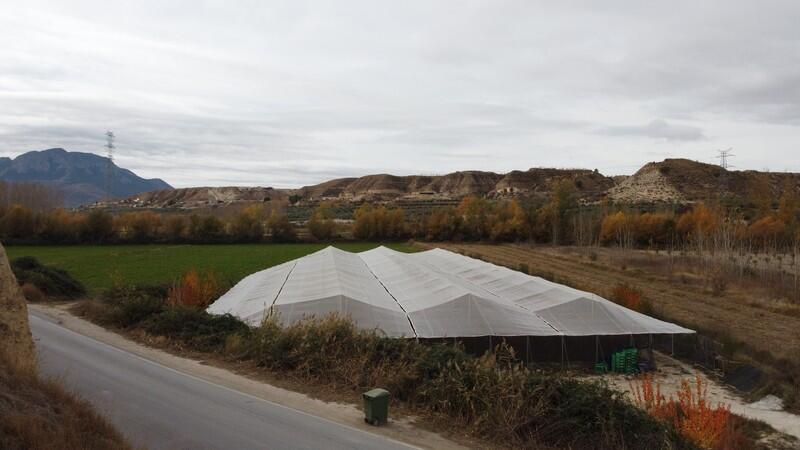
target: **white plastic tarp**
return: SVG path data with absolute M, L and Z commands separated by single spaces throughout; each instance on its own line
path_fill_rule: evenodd
M 664 322 L 623 307 L 593 294 L 568 287 L 492 264 L 440 249 L 435 249 L 411 255 L 409 257 L 440 272 L 451 274 L 485 289 L 536 314 L 560 332 L 572 336 L 601 335 L 657 334 L 673 334 L 692 333 L 693 331 L 668 322 Z
M 440 249 L 413 254 L 407 254 L 381 247 L 358 254 L 329 247 L 318 252 L 253 274 L 245 278 L 208 308 L 208 312 L 218 314 L 230 313 L 253 325 L 258 325 L 272 313 L 282 324 L 291 324 L 308 317 L 321 317 L 333 313 L 350 317 L 360 329 L 379 330 L 389 336 L 434 338 L 488 336 L 570 336 L 693 333 L 688 329 L 635 312 L 595 295 L 505 268 Z
M 559 335 L 555 330 L 537 316 L 485 290 L 459 279 L 431 270 L 406 254 L 382 247 L 359 254 L 376 277 L 407 313 L 418 336 L 427 338 L 493 336 Z
M 351 318 L 359 328 L 378 331 L 392 337 L 413 337 L 414 333 L 406 314 L 375 278 L 358 255 L 330 247 L 320 251 L 272 268 L 255 273 L 245 278 L 208 308 L 208 312 L 216 314 L 230 313 L 256 327 L 270 314 L 274 314 L 279 322 L 285 325 L 294 323 L 304 318 L 316 317 L 321 318 L 331 313 Z
M 413 337 L 414 333 L 405 312 L 376 279 L 359 255 L 330 247 L 299 259 L 273 305 L 273 314 L 278 314 L 278 319 L 285 324 L 290 324 L 311 316 L 320 318 L 332 313 L 351 318 L 360 329 L 377 329 L 389 336 L 398 337 L 402 336 Z

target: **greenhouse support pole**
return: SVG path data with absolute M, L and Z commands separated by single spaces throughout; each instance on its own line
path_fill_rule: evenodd
M 526 336 L 526 363 L 528 364 L 530 363 L 529 346 L 529 342 L 530 336 Z
M 599 362 L 599 337 L 597 334 L 595 337 L 595 361 L 596 363 Z

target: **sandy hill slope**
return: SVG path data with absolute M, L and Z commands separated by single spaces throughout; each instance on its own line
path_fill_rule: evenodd
M 63 193 L 65 205 L 70 207 L 93 203 L 107 197 L 107 185 L 109 162 L 108 158 L 89 153 L 73 152 L 58 148 L 39 151 L 33 151 L 22 154 L 13 159 L 0 157 L 0 180 L 12 182 L 35 182 L 53 186 Z M 160 179 L 144 179 L 129 170 L 112 164 L 113 177 L 112 190 L 113 197 L 122 198 L 143 192 L 159 189 L 171 189 L 170 185 Z
M 228 187 L 200 187 L 160 190 L 143 193 L 120 201 L 116 205 L 121 207 L 167 209 L 191 209 L 215 207 L 235 204 L 258 203 L 277 201 L 281 202 L 287 200 L 287 193 L 282 190 L 277 190 L 270 187 L 243 187 L 232 186 Z
M 563 179 L 572 180 L 583 198 L 594 198 L 602 196 L 606 190 L 614 185 L 613 180 L 596 171 L 573 169 L 532 168 L 526 171 L 513 171 L 505 174 L 483 171 L 460 171 L 444 175 L 428 176 L 422 175 L 398 176 L 386 174 L 372 175 L 356 178 L 344 178 L 302 188 L 297 191 L 305 200 L 339 199 L 364 200 L 387 200 L 399 198 L 434 196 L 450 198 L 460 198 L 470 195 L 495 197 L 548 195 L 556 183 Z
M 661 162 L 649 162 L 633 175 L 622 180 L 608 191 L 608 198 L 613 201 L 623 203 L 640 203 L 661 202 L 684 203 L 722 199 L 741 204 L 748 204 L 758 193 L 778 199 L 787 183 L 797 190 L 800 185 L 800 174 L 790 173 L 779 173 L 752 171 L 730 171 L 716 165 L 702 163 L 686 159 L 667 159 Z

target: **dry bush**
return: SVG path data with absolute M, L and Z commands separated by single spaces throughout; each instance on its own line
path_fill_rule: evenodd
M 21 286 L 22 292 L 26 300 L 30 302 L 40 302 L 45 299 L 45 295 L 39 288 L 34 285 L 30 283 L 26 283 Z
M 195 268 L 191 269 L 168 290 L 167 303 L 172 306 L 181 306 L 200 309 L 203 309 L 216 299 L 221 289 L 221 283 L 218 275 L 212 271 L 198 272 Z
M 475 435 L 518 448 L 541 448 L 545 445 L 569 448 L 681 448 L 687 445 L 668 424 L 659 423 L 623 399 L 620 394 L 600 384 L 584 382 L 566 377 L 532 371 L 516 361 L 510 348 L 502 344 L 495 351 L 479 358 L 468 356 L 460 347 L 447 344 L 422 345 L 413 340 L 382 338 L 374 333 L 358 331 L 349 320 L 335 316 L 327 316 L 321 319 L 307 319 L 282 328 L 273 317 L 248 336 L 228 337 L 224 347 L 238 356 L 280 373 L 338 388 L 344 388 L 357 392 L 377 386 L 389 389 L 393 398 L 433 413 L 453 425 L 470 430 Z
M 19 364 L 4 352 L 0 352 L 0 425 L 0 449 L 57 449 L 62 450 L 127 449 L 131 448 L 119 432 L 96 412 L 92 408 L 88 402 L 76 398 L 70 394 L 56 382 L 39 378 L 33 366 Z
M 609 298 L 616 303 L 633 310 L 637 311 L 641 311 L 643 306 L 642 297 L 642 292 L 638 289 L 631 285 L 626 283 L 618 283 L 613 289 Z
M 672 423 L 679 432 L 699 447 L 704 449 L 727 448 L 718 445 L 741 441 L 742 437 L 736 435 L 736 431 L 730 420 L 731 416 L 729 405 L 719 404 L 715 407 L 711 405 L 707 398 L 707 387 L 698 375 L 693 384 L 686 380 L 681 380 L 681 387 L 677 393 L 677 400 L 671 397 L 667 399 L 661 393 L 660 384 L 654 384 L 651 375 L 645 375 L 630 384 L 634 395 L 635 403 L 654 417 L 668 423 Z

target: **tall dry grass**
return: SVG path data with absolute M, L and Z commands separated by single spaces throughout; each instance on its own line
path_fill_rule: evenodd
M 17 360 L 6 351 L 0 351 L 0 448 L 11 450 L 19 449 L 42 450 L 82 450 L 127 449 L 131 448 L 120 433 L 94 410 L 89 403 L 70 394 L 55 380 L 43 380 L 38 376 L 35 365 Z

